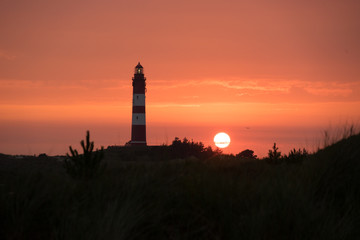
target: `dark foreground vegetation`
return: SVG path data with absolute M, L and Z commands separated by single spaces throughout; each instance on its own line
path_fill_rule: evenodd
M 104 168 L 100 174 L 85 174 L 80 177 L 74 171 L 70 174 L 64 163 L 55 158 L 44 156 L 19 159 L 12 156 L 0 155 L 0 239 L 200 239 L 360 239 L 360 135 L 355 135 L 327 147 L 313 154 L 309 154 L 303 150 L 295 150 L 283 157 L 275 145 L 269 152 L 269 158 L 258 160 L 249 149 L 235 156 L 227 155 L 203 147 L 198 156 L 178 149 L 192 144 L 176 139 L 179 148 L 162 147 L 136 150 L 141 153 L 136 160 L 136 152 L 127 152 L 123 149 L 105 151 Z M 103 166 L 97 159 L 94 164 Z M 179 151 L 177 156 L 173 155 L 175 151 Z

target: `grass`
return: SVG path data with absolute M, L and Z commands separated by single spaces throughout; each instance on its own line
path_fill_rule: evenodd
M 360 134 L 342 140 L 312 154 L 301 164 L 289 164 L 271 165 L 261 160 L 237 160 L 229 156 L 223 155 L 206 160 L 199 160 L 195 158 L 177 159 L 166 161 L 119 161 L 107 159 L 108 166 L 104 175 L 92 180 L 84 181 L 75 181 L 68 176 L 59 162 L 52 158 L 41 159 L 32 157 L 28 159 L 15 159 L 10 156 L 0 156 L 0 239 L 7 239 L 251 239 L 355 239 L 359 237 L 360 215 Z

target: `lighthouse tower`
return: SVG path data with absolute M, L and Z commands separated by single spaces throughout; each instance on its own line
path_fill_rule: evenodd
M 132 120 L 131 139 L 131 146 L 146 146 L 146 132 L 145 109 L 145 96 L 146 86 L 145 82 L 146 78 L 144 77 L 143 68 L 139 62 L 135 69 L 134 77 L 132 78 L 133 94 Z

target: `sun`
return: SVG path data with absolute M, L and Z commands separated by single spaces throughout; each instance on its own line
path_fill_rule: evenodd
M 214 142 L 216 146 L 220 148 L 224 148 L 228 147 L 230 143 L 230 139 L 229 135 L 223 132 L 219 132 L 221 133 L 217 133 L 214 138 Z

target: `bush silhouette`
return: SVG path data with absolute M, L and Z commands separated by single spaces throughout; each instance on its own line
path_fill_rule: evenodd
M 64 167 L 69 175 L 75 179 L 88 179 L 93 178 L 103 172 L 105 165 L 101 164 L 104 154 L 104 150 L 101 146 L 101 150 L 97 150 L 93 153 L 94 146 L 94 142 L 90 142 L 90 134 L 87 130 L 86 140 L 86 144 L 83 139 L 80 143 L 83 149 L 83 154 L 80 155 L 77 150 L 73 150 L 71 146 L 69 146 L 69 151 L 70 149 L 71 157 L 67 152 L 67 157 L 64 162 Z
M 275 142 L 273 146 L 269 151 L 268 154 L 268 158 L 265 160 L 270 164 L 278 164 L 282 163 L 282 159 L 283 160 L 281 156 L 281 152 L 278 151 L 279 148 L 275 145 L 277 144 Z
M 304 159 L 308 157 L 308 153 L 305 148 L 301 150 L 301 149 L 296 150 L 295 147 L 294 149 L 290 151 L 288 157 L 286 154 L 284 157 L 285 162 L 288 164 L 300 164 L 302 163 Z
M 170 150 L 173 158 L 185 158 L 193 156 L 199 159 L 206 159 L 219 154 L 222 152 L 218 150 L 214 150 L 210 147 L 212 146 L 205 147 L 203 143 L 201 142 L 194 142 L 193 140 L 189 141 L 186 137 L 181 141 L 182 140 L 177 137 L 176 136 L 172 143 L 169 147 Z
M 236 153 L 236 158 L 243 159 L 243 158 L 250 159 L 257 159 L 257 155 L 254 155 L 254 151 L 252 150 L 247 149 L 243 151 L 237 154 Z

